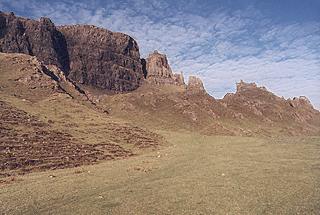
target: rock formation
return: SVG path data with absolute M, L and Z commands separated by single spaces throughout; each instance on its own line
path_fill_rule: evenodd
M 190 93 L 206 93 L 206 91 L 205 90 L 202 82 L 201 79 L 195 76 L 189 76 L 189 79 L 187 87 L 187 92 Z
M 166 55 L 162 54 L 161 55 L 158 51 L 154 51 L 154 52 L 150 54 L 146 60 L 146 81 L 149 83 L 159 85 L 169 84 L 176 85 L 184 85 L 184 81 L 183 76 L 182 74 L 173 74 L 173 73 L 168 62 Z
M 277 96 L 271 92 L 267 91 L 266 87 L 259 87 L 254 83 L 246 83 L 242 81 L 239 83 L 237 83 L 237 92 L 234 94 L 227 94 L 221 101 L 228 109 L 233 111 L 236 113 L 241 113 L 244 118 L 258 119 L 265 123 L 276 123 L 290 122 L 292 128 L 296 126 L 303 130 L 307 131 L 313 129 L 312 127 L 308 127 L 316 122 L 319 118 L 319 112 L 313 108 L 310 102 L 306 97 L 302 97 L 291 99 L 286 100 L 283 98 Z M 302 124 L 306 124 L 302 126 Z
M 292 99 L 288 99 L 287 101 L 289 102 L 290 106 L 291 106 L 295 108 L 299 108 L 300 107 L 313 109 L 313 107 L 311 103 L 308 98 L 304 96 L 299 96 L 301 97 L 295 97 Z
M 81 84 L 87 85 L 99 88 L 121 92 L 126 91 L 131 91 L 137 89 L 145 79 L 147 83 L 158 85 L 168 84 L 170 85 L 185 86 L 184 79 L 182 74 L 174 74 L 171 69 L 166 56 L 156 51 L 149 55 L 147 59 L 140 59 L 139 48 L 135 40 L 129 36 L 121 33 L 115 33 L 98 27 L 87 25 L 61 26 L 57 27 L 47 18 L 42 18 L 38 21 L 17 17 L 12 13 L 4 13 L 0 12 L 0 52 L 15 53 L 22 53 L 35 56 L 46 65 L 54 65 L 61 69 L 69 79 Z M 198 85 L 198 91 L 204 90 L 202 82 Z M 194 88 L 196 83 L 191 82 L 191 88 Z
M 143 78 L 143 74 L 138 45 L 134 39 L 127 35 L 120 33 L 116 33 L 103 29 L 91 26 L 65 26 L 57 28 L 48 18 L 42 18 L 38 21 L 17 17 L 12 13 L 9 14 L 0 12 L 0 52 L 15 53 L 22 53 L 35 56 L 47 65 L 52 64 L 57 66 L 62 70 L 73 80 L 79 83 L 93 86 L 104 89 L 119 91 L 129 91 L 138 88 Z
M 134 39 L 127 35 L 120 33 L 115 33 L 104 29 L 86 25 L 85 26 L 77 25 L 73 26 L 65 26 L 57 28 L 62 32 L 66 39 L 70 61 L 70 69 L 69 78 L 79 83 L 116 91 L 130 91 L 138 88 L 143 78 L 143 74 L 138 45 Z
M 172 71 L 167 59 L 166 55 L 162 54 L 157 51 L 152 52 L 146 60 L 142 59 L 143 68 L 147 83 L 155 85 L 171 85 L 184 86 L 187 90 L 187 94 L 197 94 L 201 93 L 206 94 L 203 84 L 200 78 L 194 76 L 190 76 L 189 79 L 188 85 L 185 84 L 184 79 L 182 72 L 174 74 Z
M 64 71 L 68 71 L 69 67 L 69 62 L 66 42 L 63 36 L 56 28 L 49 18 L 41 18 L 40 21 L 36 21 L 17 17 L 12 13 L 8 13 L 10 14 L 0 12 L 0 52 L 17 53 L 22 53 L 37 56 L 39 60 L 43 61 L 46 64 L 53 64 L 57 66 Z
M 236 86 L 237 92 L 241 92 L 252 89 L 258 88 L 262 90 L 266 90 L 266 88 L 262 86 L 263 87 L 259 87 L 255 84 L 257 83 L 247 83 L 242 80 L 238 83 L 236 83 Z
M 174 83 L 177 85 L 185 85 L 183 73 L 181 72 L 180 74 L 178 73 L 173 74 Z

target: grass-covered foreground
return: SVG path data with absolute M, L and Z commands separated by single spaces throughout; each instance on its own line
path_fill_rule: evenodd
M 168 146 L 163 146 L 158 150 L 122 160 L 107 161 L 94 165 L 53 171 L 37 172 L 17 177 L 12 182 L 0 184 L 0 214 L 320 214 L 320 138 L 298 138 L 265 139 L 236 137 L 219 137 L 201 136 L 190 133 L 175 133 L 161 132 L 168 141 Z

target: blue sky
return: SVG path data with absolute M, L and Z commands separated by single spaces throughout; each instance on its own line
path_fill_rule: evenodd
M 207 91 L 216 98 L 221 98 L 226 92 L 235 92 L 235 83 L 242 79 L 249 82 L 255 82 L 266 87 L 273 92 L 286 98 L 295 96 L 304 95 L 309 98 L 316 108 L 320 109 L 320 0 L 226 0 L 180 1 L 141 0 L 123 1 L 79 1 L 59 0 L 55 1 L 17 0 L 0 0 L 0 10 L 14 12 L 18 15 L 37 19 L 42 16 L 50 17 L 57 25 L 78 23 L 83 24 L 92 24 L 112 30 L 126 33 L 137 39 L 143 58 L 155 49 L 166 54 L 172 67 L 175 72 L 182 72 L 187 76 L 192 74 L 200 76 L 203 80 Z

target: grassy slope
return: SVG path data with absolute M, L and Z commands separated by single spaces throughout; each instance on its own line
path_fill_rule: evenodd
M 110 141 L 132 150 L 139 155 L 127 159 L 104 162 L 95 165 L 76 168 L 34 173 L 13 178 L 15 181 L 7 182 L 12 178 L 0 179 L 0 214 L 131 214 L 292 214 L 296 213 L 309 214 L 318 214 L 320 210 L 320 139 L 311 137 L 271 139 L 240 137 L 206 136 L 175 129 L 177 132 L 168 131 L 168 126 L 164 124 L 166 118 L 176 119 L 171 126 L 175 128 L 180 123 L 190 123 L 174 112 L 170 115 L 163 115 L 159 112 L 147 113 L 153 111 L 152 99 L 141 112 L 134 110 L 121 115 L 120 102 L 113 103 L 113 99 L 120 99 L 129 95 L 116 95 L 110 100 L 111 116 L 74 101 L 64 94 L 42 96 L 44 91 L 34 91 L 15 87 L 8 82 L 1 82 L 0 98 L 14 106 L 36 116 L 45 122 L 52 121 L 51 125 L 54 129 L 66 131 L 83 143 L 93 144 Z M 149 131 L 142 131 L 134 126 L 135 123 L 165 136 L 168 143 L 160 147 L 157 151 L 149 150 L 142 151 L 128 143 L 128 139 L 138 143 L 141 136 L 152 135 Z M 0 79 L 9 80 L 5 75 L 12 75 L 16 74 L 0 73 Z M 130 102 L 142 103 L 138 94 Z M 155 109 L 166 109 L 169 103 Z M 30 101 L 32 97 L 38 97 L 37 101 Z M 223 121 L 215 120 L 216 122 L 230 124 Z M 20 95 L 23 97 L 14 96 L 13 93 Z M 155 118 L 163 121 L 155 122 Z M 4 71 L 7 64 L 3 64 Z M 129 115 L 136 111 L 136 115 Z M 156 100 L 155 104 L 162 102 Z M 198 126 L 196 121 L 193 126 Z M 35 96 L 35 92 L 40 94 Z M 126 123 L 130 120 L 131 124 Z
M 266 140 L 254 138 L 236 137 L 219 137 L 201 136 L 190 133 L 173 133 L 163 132 L 171 145 L 156 152 L 151 152 L 125 160 L 106 162 L 92 166 L 30 174 L 22 177 L 22 181 L 2 185 L 0 196 L 1 211 L 10 214 L 106 214 L 110 213 L 117 214 L 254 214 L 317 214 L 320 210 L 320 143 L 318 138 L 300 139 L 272 139 Z M 50 175 L 56 176 L 51 179 Z

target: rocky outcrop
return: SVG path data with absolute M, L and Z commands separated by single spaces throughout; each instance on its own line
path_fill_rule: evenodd
M 185 85 L 183 73 L 181 72 L 180 74 L 178 73 L 173 74 L 174 83 L 177 85 Z
M 153 78 L 151 77 L 161 78 L 159 77 L 163 78 L 172 79 L 173 74 L 168 62 L 166 55 L 162 54 L 161 54 L 157 51 L 155 51 L 149 55 L 147 59 L 147 72 L 148 70 L 147 78 Z
M 277 123 L 290 122 L 290 127 L 283 128 L 282 131 L 293 130 L 301 130 L 298 132 L 308 132 L 313 130 L 313 126 L 318 126 L 317 124 L 320 118 L 319 112 L 313 108 L 310 102 L 306 97 L 302 97 L 286 100 L 270 92 L 264 87 L 260 87 L 253 83 L 247 83 L 240 81 L 237 85 L 237 92 L 234 94 L 228 94 L 219 102 L 222 102 L 228 110 L 231 110 L 235 113 L 241 113 L 241 119 L 250 119 L 259 120 L 264 123 L 270 124 Z
M 301 108 L 314 109 L 311 103 L 308 98 L 304 96 L 299 96 L 301 97 L 294 97 L 293 99 L 289 99 L 287 100 L 289 103 L 291 107 L 297 108 Z
M 203 84 L 200 78 L 194 76 L 190 76 L 189 79 L 188 85 L 185 84 L 184 79 L 182 72 L 174 74 L 172 71 L 167 59 L 166 55 L 162 54 L 157 51 L 152 52 L 146 60 L 142 60 L 142 65 L 145 65 L 145 67 L 143 66 L 146 76 L 146 82 L 150 84 L 157 85 L 173 85 L 182 86 L 186 87 L 188 94 L 200 94 L 198 93 L 206 94 Z
M 66 72 L 69 70 L 69 62 L 66 42 L 63 35 L 57 30 L 55 26 L 50 19 L 46 18 L 41 18 L 40 21 L 36 21 L 17 17 L 12 13 L 6 13 L 0 12 L 0 52 L 15 53 L 22 53 L 37 56 L 39 60 L 43 61 L 46 64 L 52 64 L 56 65 L 61 69 Z
M 116 33 L 97 27 L 85 25 L 77 25 L 73 26 L 67 26 L 59 27 L 59 30 L 62 32 L 66 39 L 70 62 L 70 69 L 69 78 L 79 83 L 93 86 L 104 89 L 119 91 L 130 91 L 138 88 L 143 78 L 143 74 L 138 45 L 134 39 L 127 35 L 120 33 Z
M 195 94 L 202 93 L 206 93 L 206 91 L 205 90 L 202 82 L 201 79 L 195 76 L 189 76 L 189 79 L 187 87 L 187 92 L 190 93 L 197 93 Z
M 138 46 L 135 40 L 129 36 L 121 33 L 116 33 L 100 28 L 85 25 L 65 26 L 56 28 L 49 18 L 42 18 L 38 21 L 17 17 L 12 13 L 9 14 L 0 12 L 0 52 L 15 53 L 23 53 L 35 56 L 45 64 L 53 64 L 60 68 L 70 79 L 82 84 L 90 85 L 99 88 L 117 91 L 130 91 L 136 89 L 141 83 L 143 79 L 143 73 Z
M 237 93 L 243 92 L 247 90 L 257 89 L 258 87 L 258 89 L 265 90 L 266 92 L 266 88 L 262 86 L 263 87 L 259 87 L 255 84 L 257 83 L 247 83 L 242 80 L 240 82 L 236 84 Z
M 146 81 L 151 84 L 162 85 L 168 84 L 175 85 L 184 85 L 184 79 L 182 73 L 180 74 L 173 74 L 173 73 L 167 59 L 166 55 L 162 54 L 157 51 L 154 51 L 154 52 L 150 54 L 146 60 Z

